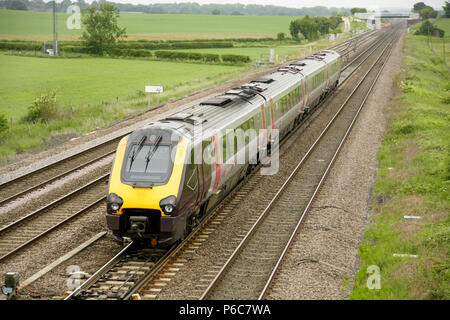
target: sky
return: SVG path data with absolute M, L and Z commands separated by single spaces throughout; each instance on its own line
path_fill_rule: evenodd
M 436 9 L 441 9 L 445 2 L 444 0 L 366 0 L 319 0 L 276 0 L 278 1 L 270 0 L 190 0 L 158 0 L 154 1 L 144 0 L 112 0 L 112 2 L 121 3 L 148 4 L 153 3 L 196 2 L 200 4 L 215 3 L 223 4 L 232 3 L 252 4 L 271 5 L 281 6 L 295 8 L 319 6 L 336 7 L 344 7 L 348 8 L 357 7 L 365 7 L 367 8 L 375 5 L 384 8 L 412 8 L 414 3 L 421 1 L 430 6 Z M 87 2 L 92 2 L 88 0 Z

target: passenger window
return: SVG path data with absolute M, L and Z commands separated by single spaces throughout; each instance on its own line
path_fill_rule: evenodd
M 248 121 L 249 125 L 248 124 L 249 128 L 249 129 L 253 129 L 255 128 L 254 123 L 254 118 L 250 118 Z

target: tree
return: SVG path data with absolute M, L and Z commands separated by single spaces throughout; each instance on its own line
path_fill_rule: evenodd
M 415 35 L 419 35 L 436 36 L 443 37 L 445 33 L 445 31 L 440 29 L 436 27 L 430 22 L 427 20 L 423 22 L 420 27 L 415 33 Z
M 356 13 L 366 13 L 367 11 L 367 9 L 365 8 L 351 8 L 350 11 L 353 16 Z
M 212 14 L 215 15 L 220 15 L 220 10 L 216 9 L 215 9 L 213 11 L 212 9 Z
M 421 19 L 425 20 L 431 18 L 436 18 L 437 16 L 437 11 L 435 11 L 432 7 L 426 6 L 424 8 L 420 10 L 419 14 Z
M 277 34 L 277 40 L 281 41 L 285 39 L 285 33 L 283 32 L 281 32 Z
M 116 41 L 126 36 L 126 28 L 120 28 L 118 25 L 118 19 L 120 15 L 118 8 L 111 4 L 104 2 L 96 7 L 94 4 L 83 10 L 82 23 L 85 28 L 85 30 L 82 35 L 82 39 L 84 40 L 86 48 L 92 53 L 102 55 L 110 51 L 115 46 Z
M 444 14 L 446 18 L 450 18 L 450 2 L 447 2 L 446 0 L 445 5 L 444 7 L 443 5 L 444 13 Z
M 15 1 L 8 2 L 6 6 L 6 9 L 11 10 L 28 10 L 26 4 L 21 1 L 17 0 L 13 0 Z
M 291 21 L 289 28 L 292 38 L 298 40 L 298 35 L 300 30 L 299 27 L 299 21 L 301 20 L 293 20 L 295 21 Z
M 415 3 L 413 6 L 413 11 L 417 13 L 421 11 L 424 7 L 426 7 L 425 3 L 423 2 L 417 2 L 419 3 Z

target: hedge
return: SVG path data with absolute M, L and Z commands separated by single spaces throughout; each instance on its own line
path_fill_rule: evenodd
M 220 56 L 217 54 L 206 54 L 190 52 L 172 51 L 164 51 L 160 50 L 162 51 L 157 51 L 155 52 L 155 56 L 160 59 L 175 60 L 188 60 L 208 62 L 216 62 L 216 63 L 220 62 Z
M 88 52 L 87 48 L 81 46 L 77 46 L 65 45 L 64 46 L 60 46 L 60 50 L 63 52 L 81 53 L 88 53 Z
M 134 49 L 162 50 L 169 49 L 190 49 L 213 48 L 230 48 L 234 45 L 230 42 L 178 42 L 169 43 L 165 42 L 166 43 L 145 42 L 141 41 L 142 42 L 127 41 L 129 42 L 121 42 L 117 44 L 117 47 L 123 49 L 127 48 Z
M 223 62 L 232 63 L 247 63 L 251 61 L 249 56 L 238 55 L 230 54 L 222 54 L 221 57 Z
M 39 42 L 23 41 L 0 41 L 0 49 L 7 50 L 17 50 L 22 51 L 22 50 L 26 51 L 30 51 L 39 50 L 39 51 L 43 50 L 43 43 Z
M 151 51 L 143 49 L 117 49 L 112 52 L 112 53 L 116 55 L 123 56 L 142 57 L 153 57 L 153 53 Z

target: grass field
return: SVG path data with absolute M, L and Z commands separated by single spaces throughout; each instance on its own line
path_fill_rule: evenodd
M 10 123 L 10 131 L 5 135 L 0 135 L 0 162 L 4 162 L 6 156 L 38 149 L 45 145 L 50 137 L 62 134 L 76 136 L 110 124 L 121 119 L 134 112 L 147 108 L 147 97 L 143 92 L 144 86 L 148 84 L 164 86 L 164 92 L 161 96 L 161 101 L 183 96 L 239 76 L 248 71 L 248 67 L 228 66 L 126 59 L 94 58 L 55 59 L 13 56 L 0 54 L 0 63 L 2 67 L 0 73 L 0 114 L 5 114 Z M 49 93 L 52 89 L 57 91 L 58 117 L 49 123 L 27 123 L 22 120 L 27 113 L 28 107 L 38 95 Z M 156 96 L 152 101 L 152 105 L 156 105 Z
M 211 80 L 222 75 L 235 71 L 238 67 L 231 66 L 178 63 L 154 61 L 123 59 L 93 58 L 71 59 L 53 59 L 13 56 L 0 54 L 0 64 L 2 68 L 0 75 L 0 113 L 4 113 L 9 118 L 18 119 L 26 113 L 27 106 L 32 102 L 35 97 L 52 89 L 57 91 L 61 106 L 69 105 L 92 104 L 118 97 L 122 98 L 143 89 L 146 84 L 163 85 L 167 90 L 202 79 Z
M 450 38 L 450 18 L 445 18 L 443 17 L 439 19 L 435 22 L 435 25 L 439 28 L 444 30 L 445 32 L 445 36 L 446 38 Z
M 379 162 L 378 177 L 374 191 L 373 222 L 366 231 L 363 243 L 360 247 L 361 266 L 351 299 L 450 299 L 450 256 L 449 252 L 450 230 L 450 91 L 449 70 L 432 53 L 427 44 L 427 37 L 408 35 L 405 40 L 402 73 L 399 77 L 400 95 L 398 101 L 399 106 L 392 110 L 390 116 L 390 125 L 379 152 Z M 367 268 L 372 265 L 378 266 L 381 270 L 380 289 L 369 289 L 366 284 L 368 279 Z M 394 254 L 409 254 L 417 257 L 395 257 Z M 419 219 L 405 219 L 404 216 L 419 216 Z
M 252 16 L 208 15 L 130 14 L 121 14 L 119 25 L 126 27 L 131 39 L 181 39 L 214 38 L 253 37 L 276 37 L 278 32 L 289 33 L 289 23 L 295 18 L 284 16 Z M 48 12 L 41 12 L 0 10 L 0 38 L 7 39 L 24 39 L 47 40 L 52 38 L 52 14 Z M 58 13 L 58 33 L 61 39 L 70 39 L 80 35 L 82 30 L 71 30 L 66 27 L 66 20 L 71 15 L 64 13 Z

